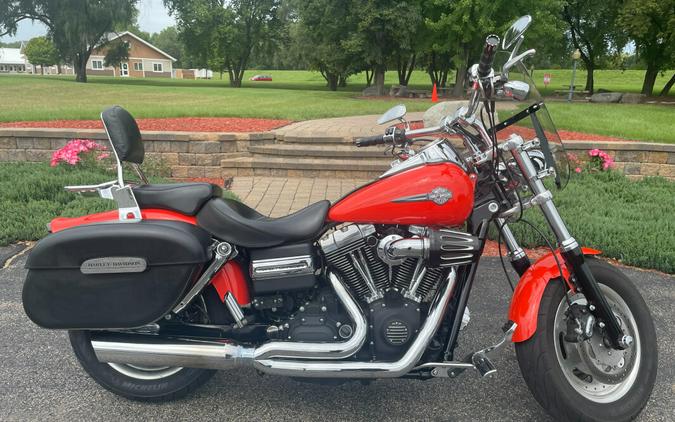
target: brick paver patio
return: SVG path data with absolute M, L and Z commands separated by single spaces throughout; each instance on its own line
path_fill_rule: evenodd
M 342 179 L 300 178 L 242 177 L 234 177 L 230 189 L 247 205 L 266 215 L 273 217 L 280 217 L 299 210 L 315 202 L 326 199 L 334 201 L 345 195 L 357 187 L 366 184 L 368 180 Z

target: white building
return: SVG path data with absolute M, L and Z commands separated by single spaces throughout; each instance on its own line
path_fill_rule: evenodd
M 0 73 L 25 73 L 30 71 L 30 64 L 23 53 L 22 53 L 20 48 L 0 48 Z

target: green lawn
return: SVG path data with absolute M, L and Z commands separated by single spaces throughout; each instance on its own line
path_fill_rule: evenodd
M 645 72 L 644 70 L 596 70 L 594 73 L 594 87 L 596 91 L 600 89 L 611 91 L 640 93 Z M 572 69 L 542 69 L 534 71 L 533 78 L 539 90 L 545 95 L 553 94 L 557 90 L 569 89 L 572 73 Z M 665 84 L 673 74 L 675 70 L 670 70 L 658 75 L 655 85 L 653 95 L 658 95 Z M 575 86 L 579 89 L 583 89 L 586 81 L 586 70 L 577 70 L 575 77 Z M 545 73 L 551 74 L 551 83 L 545 88 L 543 84 L 543 78 Z M 669 97 L 675 97 L 675 90 L 670 90 Z
M 639 105 L 623 104 L 604 104 L 584 103 L 548 102 L 547 106 L 554 121 L 558 128 L 582 132 L 605 135 L 636 140 L 666 143 L 675 143 L 675 105 L 669 106 L 643 104 Z
M 247 71 L 243 89 L 229 88 L 227 81 L 218 79 L 206 80 L 145 79 L 94 77 L 86 84 L 75 83 L 71 77 L 49 77 L 6 75 L 0 76 L 0 98 L 9 100 L 0 109 L 0 121 L 72 119 L 96 119 L 102 109 L 114 104 L 122 105 L 138 117 L 177 117 L 210 116 L 276 118 L 296 120 L 366 114 L 378 114 L 401 101 L 397 99 L 359 99 L 360 90 L 365 86 L 364 74 L 352 76 L 346 89 L 335 92 L 328 91 L 320 74 L 306 71 L 260 71 Z M 646 141 L 675 143 L 675 106 L 643 105 L 613 105 L 578 103 L 568 104 L 563 102 L 549 101 L 552 116 L 559 128 Z M 627 91 L 639 91 L 642 71 L 597 71 L 597 87 Z M 553 73 L 553 80 L 549 91 L 563 83 L 570 71 L 560 70 L 535 71 L 535 79 L 540 80 L 545 72 Z M 411 87 L 429 89 L 428 75 L 416 70 L 411 79 Z M 423 111 L 432 105 L 429 100 L 408 100 L 403 101 L 410 111 Z M 247 77 L 257 73 L 272 74 L 274 82 L 250 82 Z M 395 72 L 387 72 L 386 86 L 397 83 Z M 662 76 L 656 84 L 664 84 L 667 76 Z M 583 72 L 579 72 L 578 80 L 583 81 Z
M 275 118 L 296 120 L 366 114 L 379 114 L 401 101 L 395 100 L 356 99 L 353 91 L 330 92 L 311 81 L 298 85 L 294 81 L 287 84 L 267 85 L 260 81 L 257 89 L 229 88 L 226 81 L 214 80 L 130 79 L 98 77 L 90 77 L 87 84 L 74 83 L 71 77 L 0 76 L 0 98 L 12 100 L 0 108 L 0 121 L 72 119 L 96 119 L 103 108 L 119 103 L 137 117 L 169 117 L 214 116 Z M 404 100 L 410 111 L 424 111 L 430 106 L 430 101 Z M 250 81 L 245 86 L 254 84 Z

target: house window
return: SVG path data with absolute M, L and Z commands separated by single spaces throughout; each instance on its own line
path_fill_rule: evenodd
M 163 72 L 163 64 L 161 63 L 153 63 L 153 71 L 156 72 Z
M 143 66 L 142 62 L 135 62 L 134 65 L 134 70 L 137 71 L 143 71 Z
M 103 69 L 103 61 L 101 60 L 92 60 L 92 69 Z

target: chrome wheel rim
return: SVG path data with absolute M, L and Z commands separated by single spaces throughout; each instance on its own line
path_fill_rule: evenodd
M 619 294 L 607 286 L 599 284 L 613 312 L 618 319 L 625 334 L 632 336 L 634 340 L 633 345 L 625 350 L 614 350 L 606 346 L 600 327 L 595 326 L 593 337 L 580 343 L 567 343 L 563 338 L 567 330 L 566 323 L 567 318 L 565 314 L 569 306 L 564 296 L 557 308 L 554 325 L 554 343 L 558 362 L 565 377 L 574 390 L 585 398 L 598 403 L 609 403 L 617 401 L 627 393 L 633 386 L 637 377 L 641 360 L 641 346 L 639 334 L 635 319 L 629 307 Z
M 129 364 L 109 363 L 107 364 L 118 372 L 129 377 L 142 380 L 155 380 L 165 378 L 174 375 L 184 368 L 180 367 L 169 367 L 165 366 L 161 367 L 133 365 Z

